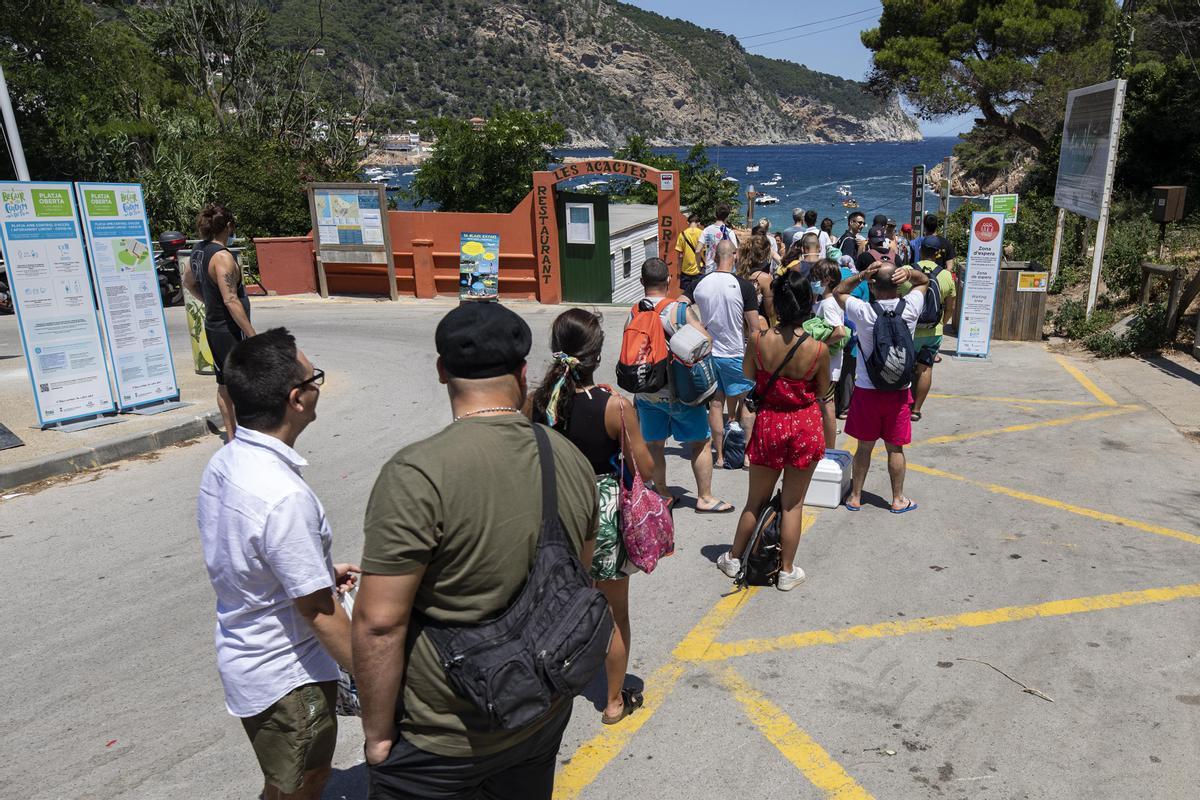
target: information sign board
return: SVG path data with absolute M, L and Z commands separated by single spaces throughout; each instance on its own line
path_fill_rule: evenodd
M 390 299 L 398 298 L 394 262 L 388 229 L 386 187 L 378 183 L 314 183 L 307 186 L 317 259 L 318 290 L 322 296 L 328 296 L 326 263 L 355 264 L 386 264 Z
M 1003 214 L 1006 226 L 1017 222 L 1019 199 L 1019 194 L 998 194 L 990 196 L 989 209 L 991 212 Z
M 1068 92 L 1054 199 L 1054 205 L 1093 220 L 1098 220 L 1107 201 L 1112 179 L 1126 84 L 1122 78 Z
M 974 212 L 972 216 L 965 277 L 959 323 L 958 355 L 985 357 L 989 353 L 996 289 L 999 277 L 1004 235 L 1004 219 L 1002 214 L 987 212 Z
M 1048 271 L 1020 271 L 1018 275 L 1017 292 L 1035 292 L 1046 293 L 1049 283 L 1049 275 Z
M 42 428 L 115 411 L 89 273 L 70 183 L 0 182 L 0 239 L 39 422 Z
M 107 339 L 120 408 L 124 411 L 159 402 L 179 399 L 179 392 L 154 261 L 142 187 L 137 184 L 109 183 L 76 183 L 88 248 L 97 284 L 102 319 Z
M 498 298 L 499 234 L 473 233 L 462 232 L 460 236 L 460 300 L 494 300 Z

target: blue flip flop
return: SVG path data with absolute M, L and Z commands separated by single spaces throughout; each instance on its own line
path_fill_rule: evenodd
M 901 509 L 889 509 L 891 513 L 896 514 L 901 514 L 906 513 L 910 511 L 915 510 L 919 507 L 918 504 L 910 500 L 909 499 L 908 504 L 905 508 Z
M 856 512 L 861 510 L 861 505 L 852 505 L 845 502 L 844 506 L 847 511 Z

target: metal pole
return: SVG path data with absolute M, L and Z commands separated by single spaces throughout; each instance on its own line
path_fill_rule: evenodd
M 1062 242 L 1065 225 L 1065 217 L 1066 213 L 1065 209 L 1058 208 L 1057 218 L 1050 270 L 1049 282 L 1050 286 L 1053 286 L 1058 275 L 1062 248 Z
M 951 156 L 945 158 L 943 162 L 943 174 L 944 182 L 942 188 L 939 210 L 939 214 L 944 218 L 950 214 L 949 203 L 951 191 L 951 184 L 955 158 Z
M 17 178 L 22 181 L 29 181 L 30 177 L 26 163 L 23 149 L 2 67 L 0 67 L 0 112 L 3 118 L 10 155 Z

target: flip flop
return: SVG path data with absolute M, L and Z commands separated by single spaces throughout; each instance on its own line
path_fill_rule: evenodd
M 701 508 L 697 505 L 695 509 L 695 513 L 700 514 L 723 514 L 735 511 L 735 507 L 727 502 L 718 500 L 716 504 L 709 508 Z
M 644 702 L 644 696 L 640 693 L 634 693 L 627 690 L 622 690 L 622 697 L 623 705 L 622 712 L 617 717 L 611 717 L 606 714 L 602 714 L 602 723 L 606 725 L 614 725 L 630 715 L 643 706 Z
M 921 421 L 922 417 L 922 412 L 913 410 L 910 413 L 910 421 Z
M 941 363 L 942 359 L 940 355 L 936 355 L 934 361 L 936 363 Z
M 852 505 L 848 503 L 845 503 L 844 506 L 847 511 L 856 512 L 861 510 L 861 505 Z
M 889 509 L 891 513 L 896 514 L 901 514 L 906 513 L 913 510 L 916 510 L 919 506 L 914 502 L 910 498 L 906 507 L 902 509 L 895 509 L 893 508 Z

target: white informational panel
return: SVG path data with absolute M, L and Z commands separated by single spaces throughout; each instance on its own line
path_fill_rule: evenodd
M 70 183 L 0 182 L 0 238 L 40 426 L 46 427 L 115 411 L 87 264 Z
M 1110 189 L 1126 85 L 1122 79 L 1073 90 L 1068 93 L 1054 200 L 1054 205 L 1093 220 L 1099 220 Z
M 179 399 L 179 393 L 154 262 L 142 188 L 136 184 L 96 183 L 77 183 L 76 188 L 101 305 L 101 314 L 112 360 L 119 406 L 124 411 L 154 403 Z
M 957 354 L 963 356 L 986 357 L 989 352 L 996 291 L 999 275 L 1004 235 L 1004 215 L 1000 213 L 976 212 L 972 214 L 965 280 L 962 295 Z

